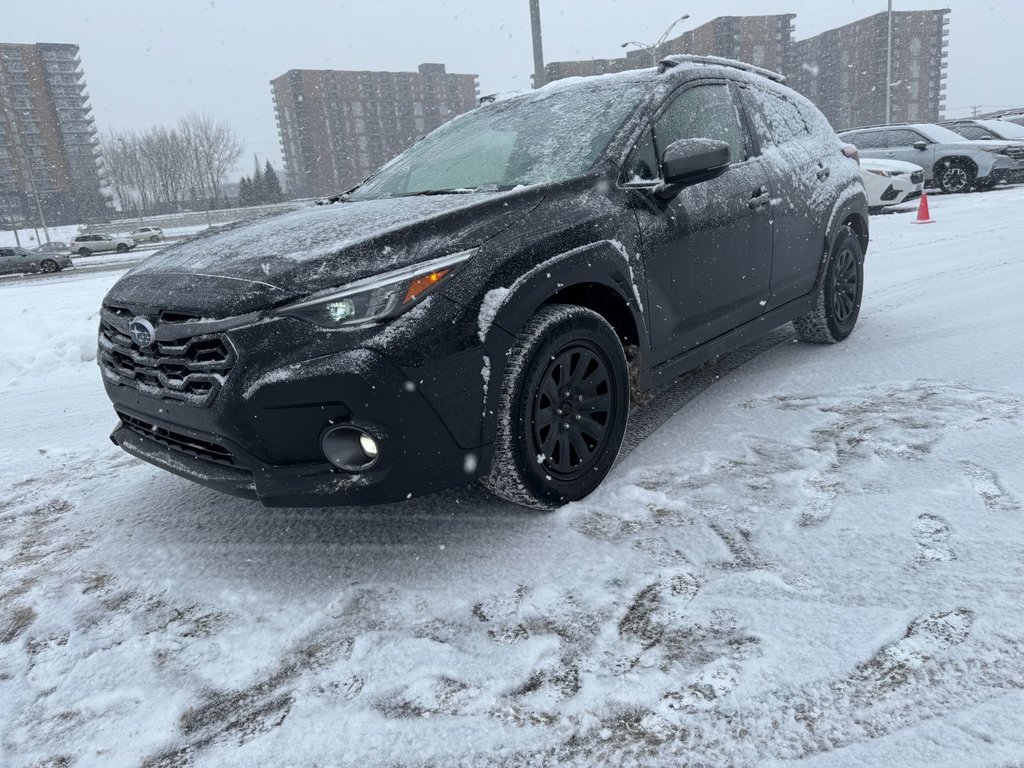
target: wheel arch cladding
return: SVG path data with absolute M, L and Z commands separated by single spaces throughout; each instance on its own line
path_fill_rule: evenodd
M 933 176 L 947 168 L 958 165 L 963 165 L 977 174 L 979 167 L 976 161 L 969 157 L 963 156 L 949 156 L 941 159 L 936 163 L 933 169 Z
M 635 346 L 642 351 L 649 350 L 649 337 L 641 310 L 644 286 L 637 283 L 630 262 L 621 250 L 608 241 L 604 241 L 564 253 L 543 262 L 527 272 L 507 289 L 497 289 L 504 294 L 489 326 L 480 330 L 484 333 L 485 354 L 490 363 L 482 443 L 492 442 L 496 433 L 495 418 L 507 360 L 514 338 L 540 307 L 551 304 L 570 304 L 594 310 L 610 324 L 625 347 Z

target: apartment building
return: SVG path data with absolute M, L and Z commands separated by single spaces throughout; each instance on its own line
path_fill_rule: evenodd
M 630 50 L 624 58 L 553 62 L 544 67 L 548 81 L 579 75 L 593 75 L 649 67 L 664 56 L 682 53 L 725 57 L 740 60 L 786 74 L 788 84 L 808 97 L 819 107 L 837 129 L 885 122 L 888 14 L 882 12 L 801 41 L 794 40 L 794 14 L 720 17 L 665 42 L 656 50 L 644 49 Z M 916 11 L 893 12 L 893 41 L 891 121 L 938 121 L 945 105 L 949 9 Z
M 39 209 L 49 224 L 74 223 L 102 215 L 107 209 L 103 195 L 98 141 L 77 45 L 48 43 L 26 44 L 0 43 L 0 215 L 6 223 L 37 221 Z
M 665 56 L 676 54 L 710 55 L 741 60 L 777 71 L 787 71 L 791 65 L 795 14 L 756 16 L 732 16 L 720 17 L 668 40 L 656 49 L 630 49 L 623 58 L 554 62 L 546 64 L 545 71 L 548 82 L 566 77 L 595 75 L 651 67 Z
M 420 64 L 417 72 L 386 72 L 319 70 L 291 70 L 271 81 L 271 85 L 288 190 L 291 195 L 300 197 L 328 195 L 351 188 L 380 166 L 410 146 L 418 139 L 454 117 L 476 107 L 479 87 L 477 74 L 448 74 L 444 64 Z
M 885 123 L 886 114 L 886 81 L 888 34 L 888 13 L 879 13 L 796 43 L 793 66 L 788 70 L 789 84 L 815 102 L 837 130 L 864 125 Z M 933 122 L 939 120 L 945 105 L 949 9 L 917 11 L 897 11 L 893 13 L 892 47 L 891 122 Z

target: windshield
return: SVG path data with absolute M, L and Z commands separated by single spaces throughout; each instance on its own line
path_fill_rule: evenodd
M 943 126 L 929 124 L 929 125 L 918 126 L 919 131 L 927 136 L 932 141 L 938 143 L 953 143 L 966 141 L 965 137 Z
M 354 191 L 350 199 L 368 199 L 437 192 L 476 190 L 498 190 L 571 178 L 589 169 L 646 92 L 642 82 L 620 80 L 606 84 L 549 89 L 485 106 L 452 121 L 420 141 Z
M 987 121 L 984 125 L 1002 138 L 1012 140 L 1019 140 L 1024 139 L 1024 127 L 1008 121 L 999 120 Z

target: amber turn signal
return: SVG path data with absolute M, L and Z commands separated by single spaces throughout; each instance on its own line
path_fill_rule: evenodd
M 413 301 L 421 294 L 431 287 L 443 278 L 450 271 L 449 267 L 441 270 L 434 271 L 422 276 L 415 278 L 410 284 L 404 299 L 403 304 Z

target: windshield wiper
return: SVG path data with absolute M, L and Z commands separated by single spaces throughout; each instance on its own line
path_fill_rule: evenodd
M 462 188 L 440 189 L 424 190 L 410 193 L 401 196 L 426 196 L 445 195 L 468 194 L 483 191 L 490 191 L 489 187 L 480 187 L 476 188 Z

